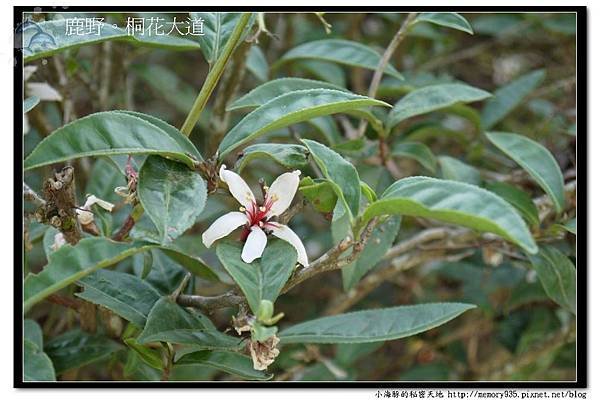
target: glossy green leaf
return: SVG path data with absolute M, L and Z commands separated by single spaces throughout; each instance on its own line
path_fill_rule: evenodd
M 308 199 L 313 205 L 317 211 L 325 213 L 332 212 L 337 202 L 337 195 L 333 188 L 332 184 L 326 180 L 320 179 L 313 179 L 309 177 L 304 177 L 301 181 L 298 189 L 306 199 Z
M 164 48 L 174 50 L 196 50 L 200 48 L 199 43 L 180 37 L 168 35 L 153 35 L 129 34 L 126 29 L 104 22 L 99 22 L 97 29 L 93 28 L 88 31 L 84 29 L 80 32 L 70 32 L 67 25 L 68 18 L 49 21 L 31 23 L 23 29 L 23 47 L 24 61 L 28 62 L 38 59 L 51 56 L 66 50 L 111 40 L 125 41 L 137 46 L 144 46 Z
M 294 67 L 298 68 L 309 74 L 311 76 L 323 81 L 325 81 L 341 87 L 347 87 L 345 72 L 343 68 L 335 63 L 317 60 L 315 59 L 306 59 L 304 60 L 296 60 L 294 63 Z
M 160 298 L 153 306 L 148 316 L 144 329 L 137 339 L 137 342 L 142 345 L 153 342 L 164 342 L 176 344 L 191 345 L 199 349 L 227 349 L 239 347 L 240 339 L 225 334 L 217 330 L 209 319 L 201 314 L 188 311 L 174 302 L 169 296 Z
M 76 246 L 65 245 L 51 254 L 48 263 L 40 273 L 27 275 L 24 284 L 24 311 L 27 312 L 31 307 L 51 294 L 66 287 L 71 284 L 98 270 L 115 264 L 132 255 L 155 248 L 159 248 L 193 273 L 205 279 L 218 280 L 217 275 L 198 258 L 183 253 L 177 249 L 169 247 L 162 247 L 155 244 L 143 242 L 116 242 L 104 237 L 91 237 L 82 239 Z
M 221 159 L 228 153 L 237 147 L 270 131 L 286 127 L 296 123 L 306 121 L 319 116 L 340 113 L 368 106 L 388 106 L 384 102 L 366 97 L 336 90 L 324 89 L 311 89 L 290 92 L 270 100 L 247 115 L 234 127 L 228 132 L 219 146 L 219 150 Z
M 270 241 L 261 257 L 249 264 L 244 262 L 241 257 L 243 243 L 230 241 L 221 241 L 216 248 L 217 256 L 227 271 L 239 286 L 243 292 L 253 313 L 257 314 L 261 300 L 267 300 L 274 303 L 283 287 L 293 271 L 297 260 L 297 253 L 293 246 L 281 240 L 277 239 Z
M 254 108 L 259 107 L 277 97 L 290 92 L 299 90 L 320 89 L 327 89 L 343 91 L 348 91 L 336 85 L 322 81 L 300 78 L 278 78 L 265 83 L 255 88 L 230 104 L 226 109 L 229 111 L 245 108 Z
M 547 295 L 555 302 L 568 310 L 576 315 L 576 270 L 570 259 L 559 250 L 553 247 L 545 246 L 540 249 L 538 254 L 529 257 Z
M 485 134 L 492 143 L 506 154 L 531 175 L 534 179 L 551 198 L 557 211 L 559 212 L 565 207 L 564 181 L 562 173 L 558 164 L 552 154 L 542 145 L 524 136 L 510 133 L 494 132 L 489 132 Z
M 250 161 L 262 158 L 269 158 L 287 169 L 296 169 L 301 168 L 307 164 L 308 158 L 308 150 L 304 146 L 292 144 L 266 143 L 261 143 L 246 147 L 236 161 L 235 168 L 240 173 Z
M 157 156 L 149 156 L 140 170 L 137 191 L 138 197 L 146 213 L 152 220 L 158 230 L 162 245 L 172 241 L 182 234 L 193 225 L 205 206 L 207 195 L 206 183 L 197 172 L 191 170 L 182 164 Z
M 39 105 L 40 99 L 37 97 L 35 95 L 24 100 L 23 105 L 23 113 L 27 113 L 33 109 L 38 103 Z
M 249 357 L 238 353 L 225 351 L 200 351 L 187 354 L 180 358 L 175 365 L 196 365 L 209 366 L 228 373 L 234 375 L 250 380 L 269 380 L 273 375 L 254 369 L 252 361 Z
M 405 119 L 416 116 L 443 109 L 459 103 L 467 103 L 481 100 L 489 97 L 491 94 L 485 91 L 465 84 L 457 83 L 445 83 L 420 88 L 413 91 L 402 98 L 396 103 L 388 116 L 386 125 L 389 130 Z
M 416 305 L 367 310 L 320 318 L 295 325 L 280 332 L 281 342 L 286 344 L 291 343 L 365 343 L 398 339 L 414 335 L 437 327 L 455 318 L 464 312 L 475 307 L 474 305 L 461 303 L 431 303 Z
M 307 121 L 308 125 L 322 135 L 329 145 L 333 145 L 342 141 L 342 136 L 339 130 L 335 120 L 332 116 L 321 116 Z M 350 114 L 351 112 L 347 113 Z
M 184 147 L 172 138 L 170 134 L 155 125 L 129 113 L 108 111 L 96 113 L 79 119 L 56 130 L 39 143 L 24 161 L 25 170 L 87 156 L 97 156 L 123 154 L 157 154 L 172 158 L 193 167 L 195 162 L 188 154 L 188 148 Z
M 354 217 L 358 215 L 360 203 L 360 180 L 357 171 L 353 165 L 331 149 L 317 142 L 310 140 L 302 140 L 310 152 L 314 160 L 326 179 L 332 183 L 332 187 L 337 194 L 343 201 L 346 208 Z
M 296 60 L 304 60 L 308 59 L 332 62 L 347 66 L 358 67 L 373 70 L 377 69 L 381 55 L 370 47 L 353 41 L 338 39 L 325 39 L 302 44 L 290 50 L 281 57 L 272 67 L 276 68 L 284 63 Z M 402 80 L 402 75 L 389 63 L 383 72 Z
M 378 224 L 375 228 L 365 247 L 363 252 L 359 255 L 356 261 L 350 265 L 346 266 L 342 269 L 342 273 L 344 290 L 348 291 L 354 287 L 360 280 L 365 275 L 385 256 L 385 254 L 394 242 L 401 224 L 401 217 L 391 217 L 382 223 Z
M 146 244 L 138 243 L 116 242 L 103 237 L 93 237 L 83 239 L 75 246 L 65 245 L 50 255 L 49 262 L 39 274 L 29 274 L 24 281 L 24 309 L 26 313 L 29 308 L 49 295 L 100 269 L 114 264 L 138 252 L 144 251 L 150 247 Z
M 43 333 L 41 328 L 37 322 L 31 319 L 25 319 L 23 322 L 23 336 L 24 340 L 27 340 L 36 345 L 38 348 L 43 349 Z
M 430 172 L 435 173 L 436 169 L 436 158 L 427 145 L 417 142 L 396 142 L 392 148 L 391 154 L 394 156 L 405 157 L 413 159 L 419 163 Z
M 246 64 L 246 67 L 259 81 L 264 82 L 268 80 L 269 66 L 265 56 L 263 52 L 260 47 L 255 45 L 251 47 Z
M 473 35 L 473 30 L 471 26 L 467 20 L 461 15 L 457 13 L 443 13 L 420 13 L 417 17 L 413 22 L 413 24 L 420 22 L 427 22 L 441 26 L 451 28 L 465 32 Z
M 79 284 L 83 286 L 83 291 L 75 294 L 79 297 L 89 302 L 105 307 L 141 328 L 145 325 L 147 317 L 153 305 L 162 296 L 157 291 L 144 281 L 133 275 L 110 270 L 100 270 L 79 280 Z
M 141 360 L 151 367 L 162 371 L 163 367 L 163 362 L 162 357 L 159 350 L 149 348 L 138 343 L 136 339 L 132 337 L 124 339 L 124 343 L 130 348 L 138 355 Z
M 191 18 L 203 20 L 203 27 L 204 35 L 198 37 L 198 41 L 206 60 L 209 64 L 213 64 L 222 53 L 226 43 L 231 36 L 235 27 L 243 13 L 219 12 L 208 13 L 192 12 L 190 14 Z M 251 27 L 253 22 L 247 25 L 246 32 Z
M 493 97 L 487 100 L 481 114 L 482 123 L 483 129 L 488 129 L 494 126 L 505 117 L 537 87 L 543 81 L 545 74 L 545 70 L 536 70 L 520 77 L 501 87 L 494 92 Z
M 537 252 L 537 246 L 520 215 L 510 204 L 497 195 L 473 185 L 460 182 L 449 181 L 426 177 L 409 177 L 397 181 L 388 188 L 377 201 L 368 206 L 364 212 L 363 218 L 366 222 L 377 215 L 396 214 L 429 218 L 449 223 L 464 226 L 481 232 L 490 232 L 518 245 L 528 252 L 533 253 Z
M 455 158 L 447 156 L 439 156 L 438 159 L 441 169 L 442 177 L 447 180 L 451 180 L 468 183 L 474 185 L 480 185 L 481 177 L 479 171 L 475 168 Z
M 74 329 L 52 339 L 46 344 L 45 349 L 53 363 L 57 374 L 73 369 L 104 359 L 113 353 L 122 349 L 123 346 L 103 335 L 98 334 L 94 335 L 84 332 L 78 329 Z
M 42 348 L 29 340 L 25 339 L 23 343 L 23 377 L 24 381 L 56 381 L 55 372 L 52 361 L 47 354 L 43 352 Z
M 539 226 L 539 217 L 537 208 L 528 193 L 516 187 L 506 183 L 500 182 L 491 182 L 486 184 L 486 188 L 503 198 L 519 211 L 528 224 L 535 226 Z

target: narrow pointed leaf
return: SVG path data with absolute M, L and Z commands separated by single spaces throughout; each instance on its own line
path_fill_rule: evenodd
M 24 100 L 23 105 L 23 113 L 27 113 L 33 109 L 38 103 L 39 105 L 40 99 L 37 97 L 35 95 Z
M 503 198 L 519 211 L 528 224 L 535 226 L 539 226 L 539 219 L 538 210 L 528 193 L 512 185 L 501 182 L 492 182 L 486 184 L 486 188 Z
M 308 161 L 308 150 L 304 146 L 291 144 L 267 143 L 253 145 L 245 148 L 241 155 L 236 162 L 235 167 L 238 172 L 241 172 L 249 161 L 261 158 L 269 158 L 276 162 L 287 169 L 297 169 L 306 165 Z
M 368 206 L 364 212 L 363 219 L 367 221 L 378 215 L 391 215 L 396 214 L 429 218 L 449 223 L 464 226 L 481 232 L 490 232 L 518 245 L 528 252 L 533 253 L 537 252 L 537 246 L 521 216 L 510 204 L 500 197 L 484 189 L 465 183 L 426 177 L 412 177 L 398 180 L 387 189 L 377 201 Z
M 334 316 L 320 318 L 289 327 L 280 332 L 281 342 L 286 344 L 291 343 L 365 343 L 392 340 L 411 336 L 437 327 L 455 318 L 464 312 L 475 307 L 471 304 L 457 303 L 430 303 L 353 312 Z
M 97 29 L 93 28 L 89 31 L 70 33 L 67 23 L 73 18 L 66 18 L 57 20 L 38 22 L 30 22 L 23 27 L 23 47 L 24 61 L 28 62 L 38 59 L 51 56 L 69 49 L 114 40 L 125 41 L 137 46 L 159 47 L 174 50 L 198 50 L 201 46 L 193 41 L 180 37 L 169 35 L 149 35 L 131 34 L 125 29 L 106 22 L 98 22 Z
M 576 315 L 576 270 L 570 259 L 555 248 L 548 246 L 543 246 L 537 255 L 530 256 L 530 260 L 548 296 L 555 302 Z
M 336 90 L 322 89 L 312 89 L 308 90 L 299 90 L 282 95 L 271 100 L 256 109 L 247 115 L 234 127 L 228 132 L 219 147 L 221 159 L 228 153 L 237 147 L 270 131 L 283 128 L 296 123 L 306 121 L 319 116 L 340 113 L 368 106 L 388 106 L 384 102 L 366 97 Z
M 113 353 L 125 347 L 103 335 L 93 335 L 82 331 L 78 329 L 74 329 L 52 339 L 46 344 L 45 348 L 46 352 L 51 359 L 58 374 L 107 358 Z
M 494 132 L 489 132 L 485 134 L 491 142 L 530 174 L 534 179 L 551 198 L 557 211 L 559 212 L 565 207 L 564 179 L 559 166 L 552 154 L 542 145 L 524 136 L 510 133 Z
M 414 90 L 405 96 L 396 103 L 388 116 L 386 125 L 389 130 L 405 119 L 416 116 L 443 109 L 459 103 L 467 103 L 481 100 L 492 96 L 488 92 L 465 84 L 457 83 L 444 83 L 425 87 Z
M 276 68 L 283 63 L 295 60 L 316 60 L 332 62 L 347 66 L 358 67 L 373 70 L 377 69 L 381 55 L 370 47 L 353 41 L 337 39 L 325 39 L 302 44 L 285 53 L 273 67 Z M 402 75 L 389 63 L 383 72 L 402 80 Z
M 260 106 L 281 95 L 288 93 L 292 91 L 314 89 L 327 89 L 343 91 L 348 91 L 339 86 L 327 82 L 301 78 L 279 78 L 265 83 L 255 88 L 230 104 L 226 109 L 229 111 L 245 108 L 255 108 Z
M 268 80 L 269 66 L 265 55 L 259 46 L 256 45 L 251 47 L 246 64 L 246 67 L 259 81 L 264 82 Z
M 162 244 L 166 244 L 172 241 L 182 234 L 193 225 L 205 206 L 207 195 L 206 183 L 199 175 L 182 164 L 157 156 L 149 156 L 140 170 L 137 189 L 138 197 L 146 213 L 152 220 L 157 228 Z
M 325 178 L 331 182 L 333 188 L 344 203 L 348 211 L 355 217 L 358 215 L 360 203 L 360 180 L 357 172 L 354 166 L 337 153 L 325 146 L 317 142 L 310 140 L 302 140 L 310 152 Z
M 196 365 L 212 367 L 230 374 L 235 375 L 250 380 L 269 380 L 273 375 L 262 371 L 258 371 L 253 368 L 252 360 L 247 356 L 238 353 L 226 351 L 200 351 L 187 354 L 180 358 L 175 365 Z
M 155 125 L 143 119 L 126 113 L 109 111 L 96 113 L 79 119 L 58 129 L 41 141 L 25 160 L 23 165 L 26 170 L 81 157 L 126 154 L 159 154 L 184 163 L 190 167 L 194 167 L 195 161 L 187 154 L 189 149 L 183 147 L 166 132 Z
M 428 170 L 433 173 L 436 171 L 436 157 L 425 144 L 417 142 L 400 142 L 395 144 L 392 148 L 391 154 L 395 156 L 412 158 Z
M 115 271 L 107 270 L 99 270 L 94 273 L 80 280 L 78 284 L 82 285 L 84 290 L 76 295 L 81 298 L 89 302 L 105 307 L 141 328 L 145 325 L 147 317 L 153 305 L 162 296 L 158 292 L 147 283 L 133 275 Z
M 240 339 L 235 338 L 218 331 L 207 317 L 198 313 L 193 313 L 176 304 L 173 300 L 168 297 L 162 297 L 153 306 L 148 316 L 144 329 L 137 339 L 138 344 L 144 344 L 154 342 L 164 342 L 176 344 L 191 345 L 199 349 L 229 349 L 239 347 Z
M 545 74 L 545 70 L 536 70 L 520 77 L 505 85 L 496 90 L 493 97 L 486 101 L 485 105 L 482 111 L 481 119 L 483 128 L 487 129 L 491 128 L 505 117 L 520 103 L 524 100 L 526 96 L 534 90 L 543 81 Z
M 191 12 L 191 17 L 195 19 L 202 19 L 204 35 L 196 37 L 208 64 L 213 64 L 219 57 L 222 53 L 228 40 L 231 36 L 235 27 L 243 13 L 217 12 L 209 13 Z M 253 25 L 254 15 L 251 21 L 247 26 L 246 31 Z
M 223 241 L 218 244 L 216 251 L 219 259 L 227 271 L 239 286 L 246 297 L 252 311 L 257 314 L 261 300 L 267 300 L 274 303 L 283 287 L 293 271 L 297 260 L 297 252 L 291 245 L 281 240 L 271 240 L 260 258 L 248 264 L 241 259 L 242 243 L 227 241 Z
M 465 32 L 473 35 L 473 30 L 471 26 L 467 20 L 461 15 L 457 13 L 450 13 L 420 13 L 417 17 L 413 22 L 413 24 L 420 22 L 427 22 L 441 26 L 451 28 Z
M 441 169 L 442 177 L 447 180 L 451 180 L 468 183 L 474 185 L 480 185 L 481 177 L 479 171 L 475 168 L 455 158 L 447 156 L 439 156 L 438 159 Z

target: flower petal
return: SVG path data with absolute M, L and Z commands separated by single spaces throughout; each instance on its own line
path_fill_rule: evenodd
M 300 171 L 296 169 L 296 171 L 284 173 L 277 178 L 268 189 L 266 197 L 274 202 L 267 214 L 267 218 L 279 215 L 288 209 L 294 197 L 298 187 Z
M 309 264 L 307 255 L 303 244 L 301 240 L 288 226 L 274 222 L 269 222 L 269 227 L 272 231 L 273 235 L 287 242 L 292 245 L 296 249 L 297 253 L 297 261 L 306 268 Z
M 250 263 L 261 256 L 266 246 L 267 242 L 267 236 L 261 228 L 257 226 L 252 226 L 251 231 L 246 240 L 246 242 L 243 248 L 241 256 L 242 260 L 247 263 Z
M 252 192 L 247 184 L 237 173 L 227 170 L 225 165 L 222 165 L 219 174 L 221 180 L 227 184 L 230 192 L 235 199 L 243 206 L 247 209 L 251 210 L 256 201 Z
M 216 219 L 211 226 L 202 234 L 202 243 L 208 248 L 217 240 L 226 236 L 239 227 L 247 223 L 248 219 L 244 213 L 238 212 L 230 212 Z

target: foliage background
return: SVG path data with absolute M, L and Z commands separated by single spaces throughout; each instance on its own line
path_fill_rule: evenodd
M 565 343 L 563 329 L 573 317 L 548 298 L 526 259 L 517 254 L 471 245 L 462 250 L 460 260 L 425 263 L 386 277 L 349 309 L 363 309 L 431 301 L 463 301 L 477 304 L 479 308 L 441 327 L 410 338 L 371 345 L 299 345 L 286 347 L 271 369 L 277 379 L 312 380 L 354 379 L 367 380 L 567 380 L 575 378 L 575 342 Z M 547 147 L 557 160 L 567 181 L 576 178 L 575 137 L 575 22 L 572 14 L 466 14 L 475 35 L 422 23 L 409 33 L 390 62 L 407 78 L 403 82 L 385 76 L 376 97 L 393 104 L 410 90 L 432 84 L 457 80 L 491 92 L 535 70 L 543 69 L 544 75 L 494 129 L 525 134 Z M 49 83 L 62 96 L 62 101 L 43 102 L 27 114 L 30 128 L 24 138 L 26 156 L 42 138 L 65 123 L 99 110 L 126 109 L 151 114 L 180 127 L 209 69 L 200 51 L 173 52 L 169 50 L 133 46 L 125 41 L 83 47 L 31 63 L 39 67 L 30 80 Z M 324 38 L 345 38 L 383 51 L 402 22 L 403 14 L 331 14 L 324 15 L 331 28 L 330 35 L 315 14 L 268 14 L 265 19 L 271 35 L 261 34 L 258 44 L 250 47 L 247 69 L 233 71 L 243 76 L 236 98 L 269 79 L 290 76 L 329 80 L 360 94 L 366 94 L 372 71 L 303 62 L 286 64 L 276 71 L 268 68 L 288 50 L 300 44 Z M 451 156 L 473 167 L 477 183 L 502 181 L 517 185 L 535 199 L 544 193 L 530 178 L 492 148 L 472 121 L 444 111 L 414 118 L 398 130 L 397 135 L 425 143 L 436 156 Z M 339 270 L 309 280 L 278 300 L 278 311 L 284 311 L 286 325 L 312 319 L 334 309 L 345 296 Z M 61 379 L 161 379 L 157 372 L 143 366 L 127 369 L 127 350 L 102 343 L 84 366 L 64 372 Z M 122 201 L 111 189 L 124 184 L 104 160 L 87 158 L 76 160 L 78 199 L 90 192 L 118 204 Z M 311 260 L 332 246 L 329 220 L 309 206 L 292 220 L 291 227 L 303 238 Z M 200 235 L 218 215 L 235 207 L 228 196 L 210 196 L 205 211 L 192 228 L 176 244 L 214 264 L 219 264 L 213 252 L 202 247 Z M 363 179 L 379 192 L 399 177 L 382 166 L 370 163 L 365 143 L 342 142 L 332 147 L 354 161 Z M 40 323 L 46 341 L 80 325 L 76 312 L 55 304 L 41 303 L 28 317 Z M 215 150 L 215 133 L 234 125 L 245 113 L 233 112 L 219 119 L 211 111 L 215 105 L 212 101 L 189 137 L 204 155 Z M 156 253 L 147 280 L 165 294 L 172 292 L 186 273 L 182 267 Z M 34 221 L 28 225 L 25 271 L 39 271 L 46 262 L 44 247 L 50 235 Z M 575 236 L 556 226 L 575 216 L 573 197 L 563 216 L 544 223 L 543 230 L 558 232 L 553 244 L 574 261 Z M 400 176 L 427 175 L 445 177 L 466 172 L 460 168 L 444 170 L 440 157 L 433 173 L 410 157 L 394 157 Z M 324 136 L 312 125 L 304 124 L 269 134 L 263 141 L 292 142 L 295 133 L 324 142 Z M 243 175 L 249 182 L 264 178 L 268 183 L 282 171 L 273 163 L 252 160 Z M 235 379 L 212 368 L 176 368 L 169 379 Z M 399 243 L 434 225 L 421 219 L 405 218 L 394 242 Z M 46 167 L 24 174 L 30 187 L 39 188 L 52 169 Z M 357 126 L 357 118 L 337 117 L 335 130 L 340 137 L 348 137 L 348 126 Z M 143 257 L 134 257 L 115 266 L 117 270 L 137 273 L 144 262 Z M 211 316 L 218 328 L 225 329 L 236 309 L 223 309 Z M 193 291 L 211 296 L 228 289 L 196 280 Z M 112 226 L 118 227 L 127 215 L 126 207 L 117 207 Z M 127 15 L 106 14 L 106 18 L 124 27 Z M 477 119 L 486 103 L 471 104 Z M 373 273 L 385 269 L 390 261 L 381 261 Z M 37 15 L 33 19 L 54 19 L 61 15 Z M 112 318 L 115 329 L 123 329 L 121 320 Z M 451 246 L 442 240 L 434 246 Z M 369 129 L 366 137 L 375 138 Z M 231 165 L 237 156 L 228 157 Z

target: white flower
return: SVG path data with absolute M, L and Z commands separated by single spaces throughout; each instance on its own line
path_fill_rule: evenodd
M 87 197 L 85 204 L 82 207 L 75 210 L 77 215 L 78 221 L 83 225 L 87 225 L 94 221 L 94 214 L 90 211 L 92 206 L 96 204 L 108 211 L 111 212 L 114 206 L 114 204 L 101 199 L 93 195 Z
M 67 243 L 64 237 L 63 233 L 59 232 L 60 233 L 56 233 L 54 237 L 54 241 L 52 245 L 51 246 L 51 250 L 54 251 L 58 250 L 60 248 Z
M 298 188 L 300 171 L 297 170 L 280 175 L 266 191 L 265 198 L 263 204 L 259 205 L 248 185 L 238 174 L 227 170 L 224 164 L 220 170 L 220 179 L 227 184 L 231 195 L 242 205 L 239 212 L 230 212 L 220 217 L 203 233 L 202 238 L 203 244 L 209 248 L 215 241 L 226 236 L 240 226 L 244 226 L 242 238 L 246 240 L 241 257 L 244 262 L 250 263 L 261 256 L 267 243 L 266 232 L 270 232 L 275 236 L 291 244 L 297 250 L 297 261 L 304 266 L 308 266 L 308 260 L 305 248 L 298 236 L 288 226 L 269 220 L 272 218 L 281 215 L 290 205 Z

